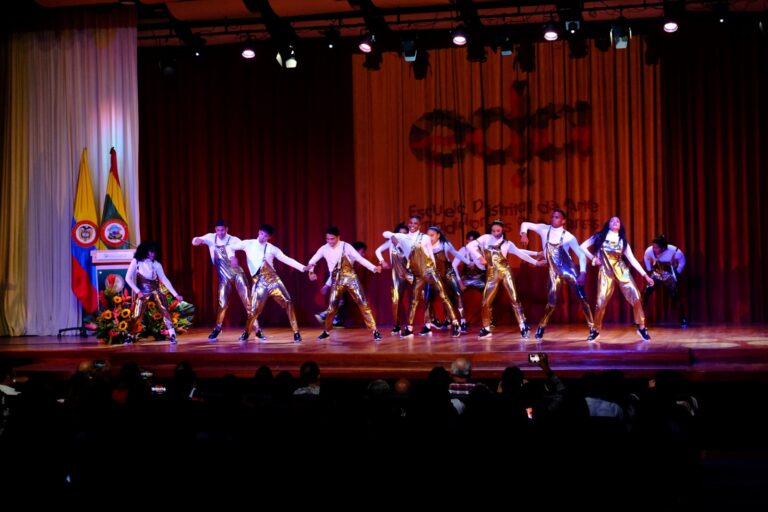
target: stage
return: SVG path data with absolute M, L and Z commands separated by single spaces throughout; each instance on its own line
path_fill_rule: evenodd
M 477 339 L 477 331 L 454 339 L 448 331 L 437 331 L 432 336 L 401 339 L 382 329 L 383 341 L 375 343 L 367 330 L 359 328 L 335 329 L 328 340 L 317 341 L 320 328 L 304 329 L 302 343 L 294 344 L 288 328 L 265 328 L 268 339 L 262 343 L 252 337 L 245 345 L 237 341 L 241 330 L 226 327 L 216 342 L 208 341 L 208 328 L 197 328 L 180 337 L 176 346 L 164 341 L 141 341 L 137 344 L 112 346 L 101 344 L 93 337 L 65 336 L 0 338 L 0 360 L 15 365 L 18 374 L 49 373 L 65 378 L 76 370 L 80 361 L 109 359 L 114 368 L 132 360 L 161 377 L 169 377 L 178 361 L 189 361 L 201 377 L 212 378 L 231 373 L 241 377 L 251 377 L 259 366 L 267 365 L 274 371 L 289 370 L 296 375 L 302 362 L 313 360 L 320 364 L 323 377 L 364 379 L 409 377 L 422 379 L 436 364 L 448 367 L 456 357 L 465 356 L 473 361 L 473 377 L 497 379 L 506 366 L 519 366 L 532 378 L 541 370 L 527 362 L 527 353 L 547 351 L 552 368 L 562 377 L 577 378 L 585 372 L 618 369 L 630 377 L 643 378 L 665 369 L 679 371 L 692 381 L 768 381 L 768 327 L 764 325 L 744 327 L 694 325 L 685 330 L 677 326 L 651 326 L 651 342 L 642 342 L 630 325 L 605 325 L 598 343 L 590 344 L 585 341 L 587 330 L 583 325 L 552 325 L 548 326 L 543 342 L 522 342 L 517 332 L 506 326 L 498 327 L 490 339 Z

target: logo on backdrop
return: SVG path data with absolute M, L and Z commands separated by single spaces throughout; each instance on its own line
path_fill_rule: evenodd
M 72 228 L 71 235 L 76 244 L 83 248 L 88 248 L 94 246 L 98 240 L 98 226 L 94 223 L 88 220 L 84 220 L 79 222 Z
M 107 245 L 111 247 L 120 247 L 128 241 L 128 227 L 122 220 L 111 220 L 102 224 L 101 233 L 101 240 Z
M 558 104 L 552 103 L 536 108 L 530 106 L 529 85 L 527 81 L 517 81 L 511 87 L 504 106 L 479 109 L 474 112 L 469 120 L 457 112 L 446 110 L 436 110 L 423 114 L 411 126 L 409 137 L 409 147 L 416 158 L 431 165 L 448 168 L 464 161 L 468 155 L 484 159 L 488 165 L 515 164 L 520 172 L 525 172 L 527 166 L 535 157 L 545 161 L 556 161 L 567 155 L 573 155 L 581 159 L 588 158 L 592 153 L 591 127 L 592 115 L 591 103 L 577 100 L 574 104 Z M 552 132 L 565 132 L 565 138 L 562 142 L 553 140 Z M 492 146 L 490 140 L 501 140 L 497 147 Z

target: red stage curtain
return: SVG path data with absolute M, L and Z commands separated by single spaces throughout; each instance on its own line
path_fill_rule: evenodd
M 164 265 L 177 290 L 198 307 L 197 324 L 211 324 L 215 316 L 215 273 L 205 248 L 191 246 L 191 237 L 211 232 L 218 217 L 228 220 L 231 234 L 244 238 L 256 238 L 260 223 L 272 223 L 277 230 L 272 241 L 287 254 L 305 263 L 324 241 L 325 228 L 334 223 L 351 238 L 355 231 L 351 88 L 349 56 L 327 52 L 315 55 L 299 54 L 299 67 L 291 71 L 280 69 L 266 48 L 252 61 L 245 61 L 233 47 L 208 48 L 202 60 L 176 55 L 177 72 L 173 77 L 163 76 L 158 66 L 160 55 L 157 51 L 140 51 L 140 176 L 143 238 L 159 240 L 164 251 Z M 277 263 L 278 269 L 297 304 L 300 324 L 314 323 L 310 316 L 323 308 L 315 292 L 321 285 L 308 282 L 306 275 Z M 288 324 L 281 309 L 270 301 L 263 317 L 264 323 Z M 235 294 L 231 297 L 237 301 L 228 317 L 228 325 L 243 325 L 245 316 Z
M 690 307 L 694 321 L 713 322 L 768 322 L 768 272 L 764 261 L 768 254 L 768 180 L 764 174 L 768 163 L 768 55 L 766 39 L 756 23 L 751 27 L 740 26 L 730 30 L 694 33 L 685 38 L 677 38 L 665 46 L 663 63 L 663 114 L 665 119 L 663 201 L 669 214 L 659 229 L 666 232 L 670 240 L 684 248 L 689 259 L 688 280 Z

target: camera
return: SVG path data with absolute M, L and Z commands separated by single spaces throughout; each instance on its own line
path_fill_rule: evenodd
M 164 394 L 167 390 L 165 386 L 161 385 L 154 385 L 150 387 L 153 394 Z
M 532 364 L 538 364 L 541 360 L 541 355 L 538 353 L 529 353 L 528 356 L 528 362 Z

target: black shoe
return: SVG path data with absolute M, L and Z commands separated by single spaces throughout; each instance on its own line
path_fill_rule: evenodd
M 407 327 L 400 331 L 400 337 L 403 338 L 412 337 L 414 332 Z
M 642 329 L 637 329 L 637 334 L 645 341 L 650 341 L 651 337 L 648 332 L 647 328 L 640 328 Z
M 401 329 L 399 325 L 394 325 L 391 331 L 391 334 L 396 335 L 394 334 L 399 334 Z
M 468 325 L 466 321 L 465 320 L 460 322 L 460 328 L 461 332 L 465 334 L 468 333 Z
M 255 336 L 257 338 L 262 341 L 266 340 L 267 338 L 260 329 L 256 331 Z
M 458 323 L 454 323 L 453 325 L 452 323 L 452 331 L 451 335 L 452 337 L 457 338 L 461 336 L 461 334 L 460 327 Z
M 492 337 L 492 332 L 484 327 L 479 331 L 478 338 L 488 338 Z
M 432 325 L 436 328 L 440 330 L 442 330 L 446 329 L 449 324 L 450 326 L 450 323 L 448 319 L 442 322 L 436 319 L 432 319 Z
M 209 335 L 208 338 L 210 340 L 216 340 L 221 332 L 221 328 L 217 326 L 212 331 Z
M 294 333 L 293 338 L 294 343 L 301 343 L 302 339 L 300 334 L 298 331 Z
M 681 323 L 681 328 L 685 329 L 689 326 L 687 318 L 682 318 Z
M 240 335 L 239 340 L 241 342 L 245 342 L 247 341 L 249 337 L 249 332 L 247 331 L 245 331 Z
M 330 334 L 326 331 L 324 330 L 318 337 L 317 339 L 320 340 L 326 339 L 330 337 Z
M 528 340 L 529 336 L 530 328 L 527 323 L 524 322 L 523 325 L 520 330 L 522 339 Z
M 374 341 L 381 341 L 382 339 L 382 337 L 378 330 L 375 330 L 373 333 L 373 337 Z
M 542 340 L 544 336 L 545 328 L 541 326 L 539 326 L 535 334 L 535 339 L 538 340 Z
M 419 333 L 419 336 L 428 336 L 432 335 L 432 330 L 428 327 L 425 325 L 421 330 Z
M 587 341 L 590 342 L 594 342 L 598 339 L 600 335 L 599 331 L 595 329 L 591 329 L 588 336 Z
M 170 339 L 170 343 L 174 345 L 177 344 L 176 335 L 174 334 L 172 334 L 169 339 Z

